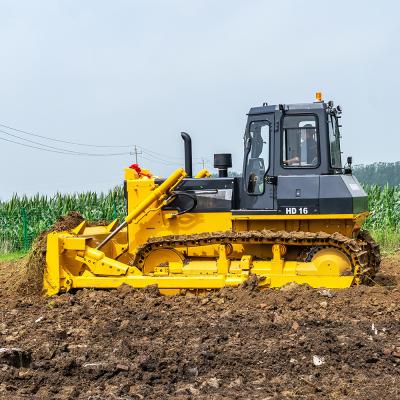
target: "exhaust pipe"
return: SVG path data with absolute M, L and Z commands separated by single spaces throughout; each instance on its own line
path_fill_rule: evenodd
M 181 132 L 181 137 L 182 137 L 184 141 L 185 159 L 185 169 L 188 178 L 192 178 L 193 177 L 192 164 L 192 147 L 191 138 L 189 134 L 185 132 Z

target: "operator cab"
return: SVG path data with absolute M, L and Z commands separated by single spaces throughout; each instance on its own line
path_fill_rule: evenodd
M 333 212 L 345 209 L 353 211 L 352 202 L 353 196 L 367 198 L 355 177 L 351 176 L 351 169 L 344 169 L 341 160 L 339 121 L 341 110 L 340 106 L 334 107 L 333 102 L 324 103 L 319 92 L 317 94 L 317 101 L 313 103 L 281 105 L 265 105 L 249 109 L 244 138 L 244 154 L 242 179 L 237 210 L 269 210 L 273 213 L 312 213 Z M 346 202 L 348 207 L 341 207 L 346 196 L 352 198 Z M 337 194 L 330 193 L 329 186 L 334 187 Z M 366 203 L 363 199 L 361 208 L 366 209 Z M 348 192 L 349 188 L 351 192 L 351 197 Z M 329 200 L 325 201 L 324 196 Z
M 263 191 L 265 178 L 269 176 L 280 175 L 334 174 L 343 172 L 341 159 L 339 121 L 341 111 L 340 107 L 334 108 L 332 102 L 326 103 L 322 101 L 309 104 L 301 104 L 270 106 L 266 105 L 250 109 L 244 139 L 244 158 L 243 173 L 247 193 L 258 194 Z

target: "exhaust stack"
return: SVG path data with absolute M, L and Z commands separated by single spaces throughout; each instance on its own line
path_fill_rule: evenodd
M 193 177 L 192 164 L 192 145 L 191 138 L 189 134 L 185 132 L 181 132 L 181 135 L 184 141 L 185 159 L 185 169 L 188 178 L 192 178 Z

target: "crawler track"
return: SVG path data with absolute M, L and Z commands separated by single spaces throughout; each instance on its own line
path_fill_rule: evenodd
M 357 240 L 360 241 L 365 242 L 367 247 L 368 261 L 368 266 L 369 270 L 364 272 L 364 283 L 371 283 L 371 279 L 373 279 L 378 272 L 380 267 L 381 260 L 380 249 L 379 245 L 375 242 L 367 230 L 362 230 L 359 234 Z
M 348 256 L 352 263 L 354 275 L 357 283 L 366 283 L 371 282 L 379 268 L 380 262 L 379 246 L 377 245 L 366 231 L 362 231 L 357 239 L 352 239 L 338 233 L 330 234 L 323 232 L 293 232 L 264 230 L 262 231 L 251 231 L 239 232 L 231 231 L 204 233 L 193 235 L 175 235 L 160 237 L 153 237 L 144 245 L 139 248 L 132 263 L 132 265 L 142 268 L 147 255 L 154 250 L 160 248 L 195 247 L 219 244 L 261 244 L 270 245 L 281 243 L 287 246 L 302 246 L 311 248 L 316 246 L 327 247 L 334 247 L 342 251 Z

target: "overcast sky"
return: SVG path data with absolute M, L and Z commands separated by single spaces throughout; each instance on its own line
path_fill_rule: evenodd
M 0 28 L 0 123 L 19 129 L 56 139 L 98 145 L 138 145 L 145 148 L 140 164 L 164 176 L 179 165 L 183 150 L 179 132 L 185 130 L 192 135 L 196 169 L 201 169 L 200 158 L 204 157 L 210 168 L 213 152 L 232 152 L 235 170 L 240 170 L 242 159 L 242 138 L 248 109 L 265 101 L 271 104 L 314 101 L 314 91 L 321 90 L 326 100 L 332 99 L 343 107 L 343 155 L 353 155 L 354 164 L 400 160 L 400 133 L 394 116 L 399 114 L 398 106 L 400 59 L 400 42 L 399 3 L 395 1 L 296 1 L 176 0 L 152 1 L 116 0 L 110 1 L 0 0 L 1 23 Z M 33 149 L 0 140 L 1 199 L 7 199 L 15 192 L 23 194 L 105 190 L 123 181 L 123 168 L 134 162 L 131 155 L 97 157 L 62 154 Z M 51 146 L 86 153 L 124 153 L 134 149 L 82 147 L 44 140 L 0 127 L 3 131 Z M 0 138 L 22 142 L 17 138 L 0 132 Z

